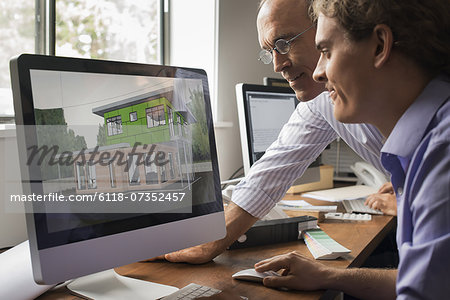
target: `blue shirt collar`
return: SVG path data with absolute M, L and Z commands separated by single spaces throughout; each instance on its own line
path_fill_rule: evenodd
M 448 84 L 449 78 L 445 76 L 440 76 L 432 79 L 419 96 L 405 112 L 396 124 L 380 152 L 389 153 L 406 158 L 410 158 L 413 154 L 426 132 L 428 126 L 438 109 L 450 96 L 450 87 Z

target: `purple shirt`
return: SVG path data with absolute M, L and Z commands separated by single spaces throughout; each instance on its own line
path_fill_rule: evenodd
M 391 180 L 397 195 L 398 209 L 398 221 L 397 238 L 400 260 L 396 288 L 398 299 L 449 299 L 450 295 L 450 101 L 450 81 L 448 77 L 440 76 L 430 82 L 415 101 L 400 118 L 382 149 L 381 160 L 384 166 L 392 175 Z

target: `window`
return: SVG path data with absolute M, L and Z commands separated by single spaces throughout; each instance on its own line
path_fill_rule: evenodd
M 107 130 L 108 136 L 111 136 L 121 134 L 123 131 L 122 126 L 122 122 L 120 114 L 119 116 L 115 116 L 110 118 L 107 118 L 106 123 L 107 121 Z
M 139 159 L 139 155 L 129 155 L 128 162 L 128 169 L 129 185 L 139 185 L 140 183 L 140 175 L 138 161 Z
M 0 0 L 0 7 L 0 41 L 0 122 L 4 121 L 6 115 L 13 122 L 14 111 L 10 84 L 9 63 L 10 58 L 21 53 L 34 53 L 78 57 L 133 61 L 145 63 L 164 63 L 164 30 L 160 24 L 164 24 L 164 6 L 168 7 L 167 1 L 159 0 L 57 0 L 53 1 L 7 0 Z
M 137 112 L 132 112 L 129 114 L 130 122 L 134 122 L 137 121 Z
M 167 181 L 166 178 L 166 172 L 165 165 L 163 166 L 159 166 L 158 168 L 160 172 L 160 177 L 161 183 L 163 183 Z
M 76 166 L 77 185 L 78 190 L 82 190 L 86 189 L 86 181 L 84 165 L 80 162 L 78 162 L 77 161 Z
M 173 155 L 170 151 L 168 154 L 168 159 L 170 174 L 170 176 L 173 180 L 175 177 L 175 173 L 173 161 Z
M 174 131 L 173 120 L 173 113 L 171 108 L 169 106 L 168 109 L 168 118 L 169 126 L 170 136 L 174 136 L 175 135 Z
M 111 160 L 108 164 L 108 168 L 110 179 L 111 188 L 115 188 L 116 187 L 115 170 L 113 162 L 113 160 Z
M 144 164 L 145 174 L 146 180 L 146 184 L 158 184 L 159 182 L 158 180 L 157 167 L 154 162 L 155 157 L 155 153 L 153 151 L 149 156 L 148 153 L 145 157 Z
M 215 72 L 215 60 L 216 6 L 218 1 L 204 0 L 189 1 L 183 0 L 60 0 L 51 1 L 47 0 L 36 1 L 23 0 L 0 0 L 0 27 L 0 115 L 8 115 L 12 116 L 14 112 L 10 87 L 9 59 L 21 53 L 35 53 L 65 56 L 132 61 L 138 62 L 176 65 L 206 69 L 209 77 L 211 95 L 214 95 L 215 83 L 213 76 Z M 191 43 L 194 38 L 196 43 Z
M 147 126 L 148 128 L 160 126 L 166 124 L 165 114 L 164 109 L 164 105 L 159 105 L 154 107 L 148 108 L 146 109 L 147 121 Z
M 170 16 L 170 49 L 168 49 L 170 56 L 170 64 L 174 65 L 205 69 L 208 75 L 211 100 L 215 99 L 216 83 L 214 76 L 217 62 L 216 60 L 218 40 L 216 37 L 217 30 L 216 13 L 217 6 L 227 6 L 220 1 L 204 0 L 189 1 L 183 0 L 170 0 L 169 14 Z M 238 4 L 241 1 L 224 1 Z M 213 102 L 213 111 L 215 111 L 215 103 Z M 255 39 L 255 36 L 249 38 Z M 248 4 L 241 4 L 245 6 Z
M 0 37 L 0 123 L 4 122 L 13 123 L 13 118 L 14 112 L 10 82 L 9 62 L 10 58 L 24 52 L 31 53 L 35 53 L 35 21 L 34 17 L 35 11 L 35 1 L 23 0 L 0 0 L 0 25 L 1 23 Z
M 160 38 L 160 0 L 76 0 L 56 0 L 56 24 L 55 29 L 56 55 L 91 58 L 112 59 L 152 63 L 161 63 Z
M 89 189 L 93 189 L 97 188 L 96 177 L 96 173 L 95 164 L 91 162 L 89 163 L 88 163 L 86 167 L 88 183 L 88 187 Z

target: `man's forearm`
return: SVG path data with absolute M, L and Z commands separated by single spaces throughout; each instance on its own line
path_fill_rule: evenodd
M 396 282 L 397 270 L 393 269 L 381 269 L 353 268 L 351 269 L 335 269 L 327 278 L 324 282 L 324 288 L 331 289 L 340 290 L 349 295 L 362 299 L 396 299 L 396 292 L 395 288 Z
M 170 253 L 164 256 L 166 260 L 173 262 L 185 262 L 195 264 L 202 264 L 210 261 L 220 254 L 225 251 L 227 247 L 248 230 L 257 220 L 257 219 L 235 204 L 231 202 L 225 211 L 226 227 L 227 232 L 225 238 L 197 246 Z
M 225 210 L 225 215 L 226 227 L 227 233 L 225 238 L 217 242 L 221 244 L 222 252 L 230 245 L 248 230 L 258 219 L 250 214 L 240 207 L 232 202 L 231 201 Z

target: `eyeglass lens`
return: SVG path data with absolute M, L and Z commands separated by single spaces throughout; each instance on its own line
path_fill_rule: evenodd
M 283 55 L 288 53 L 290 49 L 290 43 L 284 39 L 280 39 L 275 42 L 275 45 L 274 50 Z M 272 62 L 273 58 L 273 53 L 270 51 L 264 49 L 260 51 L 259 56 L 259 60 L 260 60 L 265 64 L 269 64 Z
M 290 49 L 290 44 L 293 40 L 297 38 L 310 29 L 315 25 L 313 24 L 307 28 L 302 32 L 298 34 L 289 40 L 281 39 L 277 40 L 275 43 L 273 50 L 261 50 L 259 54 L 259 60 L 260 60 L 265 64 L 269 64 L 271 63 L 273 59 L 273 55 L 272 51 L 274 50 L 283 55 L 288 53 Z
M 266 50 L 261 50 L 259 54 L 259 60 L 260 60 L 265 64 L 270 64 L 272 61 L 272 53 Z
M 283 39 L 280 39 L 275 42 L 275 47 L 276 51 L 280 53 L 281 54 L 287 54 L 289 52 L 290 48 L 290 43 L 287 41 Z

